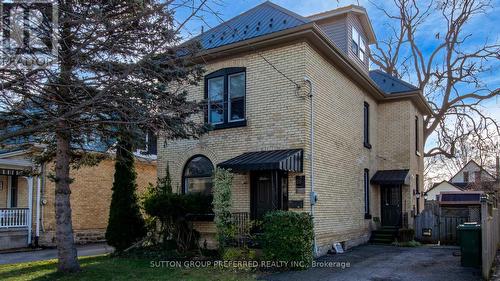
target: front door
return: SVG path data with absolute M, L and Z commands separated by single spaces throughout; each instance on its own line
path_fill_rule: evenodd
M 287 210 L 287 197 L 288 189 L 287 174 L 280 171 L 273 170 L 271 171 L 255 171 L 251 173 L 251 219 L 261 220 L 265 214 L 270 211 L 282 209 Z
M 402 223 L 402 200 L 401 185 L 381 185 L 381 213 L 382 221 L 381 219 L 382 226 L 390 226 L 401 227 Z
M 253 193 L 252 200 L 252 219 L 262 219 L 263 215 L 269 211 L 274 210 L 273 201 L 272 175 L 271 171 L 264 171 L 260 172 L 254 172 L 252 175 L 252 189 Z

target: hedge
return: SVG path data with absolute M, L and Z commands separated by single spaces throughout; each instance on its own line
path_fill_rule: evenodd
M 286 262 L 290 268 L 301 268 L 310 266 L 313 259 L 313 226 L 312 217 L 306 213 L 299 213 L 288 211 L 273 211 L 265 215 L 263 225 L 262 245 L 265 258 L 268 260 Z

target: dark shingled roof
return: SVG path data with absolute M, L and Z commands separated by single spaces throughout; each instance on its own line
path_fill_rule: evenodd
M 257 37 L 292 28 L 311 22 L 311 20 L 294 13 L 284 8 L 270 2 L 265 2 L 261 4 L 203 33 L 192 39 L 199 41 L 204 49 L 210 49 Z
M 420 89 L 402 80 L 388 74 L 380 70 L 372 70 L 369 74 L 370 77 L 383 92 L 387 94 L 392 94 L 409 92 L 413 92 Z
M 295 172 L 302 172 L 303 168 L 303 149 L 289 149 L 287 150 L 278 150 L 268 151 L 250 152 L 244 153 L 236 157 L 223 162 L 217 165 L 218 167 L 235 171 L 269 170 L 279 170 Z
M 373 177 L 372 177 L 370 182 L 373 184 L 377 184 L 381 185 L 386 184 L 404 184 L 409 171 L 408 169 L 403 169 L 401 170 L 385 170 L 377 171 Z

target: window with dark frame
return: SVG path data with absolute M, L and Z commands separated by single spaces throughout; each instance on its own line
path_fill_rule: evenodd
M 364 135 L 364 139 L 363 143 L 365 147 L 370 149 L 372 147 L 370 143 L 370 131 L 369 126 L 370 128 L 369 119 L 369 105 L 366 101 L 364 104 L 364 127 L 363 125 L 364 130 L 363 135 Z
M 18 206 L 18 177 L 16 176 L 12 176 L 11 183 L 10 203 L 10 207 L 13 208 L 17 208 Z
M 212 190 L 213 182 L 213 177 L 214 167 L 211 161 L 206 157 L 202 155 L 195 155 L 187 162 L 184 168 L 182 178 L 183 189 L 183 193 L 196 193 L 211 194 Z
M 463 173 L 463 179 L 465 183 L 468 183 L 469 181 L 469 172 L 465 171 Z
M 241 67 L 232 67 L 218 70 L 210 74 L 205 77 L 205 97 L 207 101 L 207 107 L 205 121 L 213 126 L 214 129 L 219 129 L 243 126 L 246 126 L 245 108 L 246 86 L 246 69 Z
M 365 169 L 364 172 L 364 191 L 365 219 L 371 219 L 370 210 L 370 192 L 369 173 L 369 169 Z
M 420 154 L 419 149 L 419 120 L 418 116 L 415 116 L 415 150 L 417 155 Z
M 475 171 L 474 174 L 474 181 L 477 182 L 481 182 L 481 171 Z
M 416 193 L 419 194 L 420 194 L 419 185 L 419 175 L 416 175 Z M 420 198 L 417 198 L 416 201 L 416 213 L 419 214 L 420 208 Z

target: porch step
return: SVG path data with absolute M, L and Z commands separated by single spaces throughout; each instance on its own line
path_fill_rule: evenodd
M 398 231 L 398 228 L 394 227 L 385 227 L 378 230 L 372 231 L 371 238 L 370 236 L 370 241 L 371 243 L 380 244 L 391 244 L 396 239 Z

